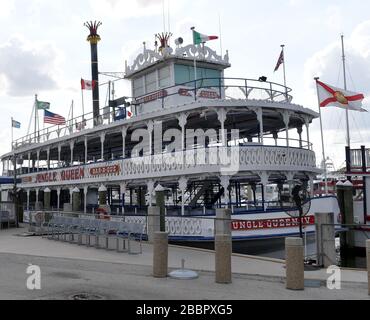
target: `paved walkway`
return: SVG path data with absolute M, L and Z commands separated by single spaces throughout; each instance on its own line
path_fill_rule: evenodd
M 284 280 L 285 274 L 284 261 L 271 259 L 237 255 L 233 255 L 232 262 L 234 280 L 232 285 L 218 285 L 214 283 L 214 252 L 210 251 L 170 246 L 169 251 L 169 269 L 176 269 L 180 267 L 182 258 L 186 260 L 186 267 L 200 272 L 200 278 L 193 281 L 178 281 L 170 279 L 155 279 L 151 276 L 152 268 L 152 245 L 143 244 L 143 254 L 138 255 L 102 250 L 44 239 L 40 237 L 23 237 L 17 236 L 27 229 L 0 230 L 0 299 L 67 299 L 69 295 L 82 290 L 100 294 L 110 299 L 253 299 L 367 299 L 367 275 L 366 271 L 342 270 L 342 290 L 330 291 L 325 286 L 328 275 L 325 270 L 306 272 L 305 279 L 321 280 L 321 288 L 308 288 L 302 292 L 285 291 Z M 25 288 L 26 270 L 29 263 L 40 265 L 43 276 L 43 291 L 31 292 Z

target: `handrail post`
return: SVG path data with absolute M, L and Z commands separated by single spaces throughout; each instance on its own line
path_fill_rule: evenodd
M 194 96 L 196 102 L 197 100 L 197 80 L 195 80 L 194 83 Z
M 249 80 L 245 79 L 245 91 L 246 99 L 248 99 L 248 81 Z
M 222 85 L 221 81 L 222 81 L 220 77 L 219 79 L 219 95 L 221 100 L 222 98 Z

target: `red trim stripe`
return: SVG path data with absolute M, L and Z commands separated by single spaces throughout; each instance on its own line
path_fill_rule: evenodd
M 329 98 L 324 101 L 320 103 L 320 107 L 325 107 L 329 105 L 330 103 L 334 103 L 337 102 L 337 99 L 334 97 L 330 98 Z
M 359 95 L 349 96 L 351 97 L 347 97 L 345 98 L 349 101 L 356 101 L 363 100 L 365 98 L 363 94 L 357 94 Z
M 334 95 L 336 91 L 331 88 L 327 85 L 319 81 L 316 82 L 327 91 L 332 94 Z

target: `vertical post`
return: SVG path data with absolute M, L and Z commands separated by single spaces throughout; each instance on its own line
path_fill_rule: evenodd
M 31 171 L 31 153 L 28 153 L 28 175 Z
M 304 290 L 304 252 L 303 239 L 299 238 L 286 238 L 285 247 L 286 245 L 286 288 L 289 290 Z
M 184 177 L 181 177 L 179 181 L 179 188 L 181 192 L 181 215 L 184 216 L 185 216 L 185 194 L 187 187 L 188 180 Z
M 84 140 L 85 152 L 85 164 L 89 163 L 88 162 L 88 139 L 86 135 Z
M 37 151 L 37 172 L 39 172 L 40 166 L 40 152 L 42 151 L 38 150 Z
M 168 274 L 168 233 L 164 232 L 157 232 L 154 234 L 153 255 L 153 276 L 156 278 L 166 278 Z
M 166 231 L 165 212 L 165 190 L 160 184 L 155 188 L 156 196 L 156 204 L 160 209 L 160 230 L 161 232 L 165 232 Z
M 345 149 L 346 155 L 346 170 L 348 174 L 352 172 L 352 162 L 351 151 L 350 147 L 347 146 Z M 348 176 L 347 179 L 349 181 L 351 181 L 351 176 Z
M 13 116 L 11 119 L 11 152 L 13 149 Z
M 367 259 L 367 263 L 368 279 L 368 293 L 370 296 L 370 240 L 367 240 L 366 243 Z
M 47 187 L 44 191 L 44 209 L 45 211 L 49 211 L 51 208 L 51 190 L 48 188 Z
M 61 167 L 61 156 L 62 146 L 60 143 L 58 146 L 58 167 Z
M 231 221 L 231 209 L 216 209 L 215 234 L 215 279 L 216 283 L 224 284 L 228 284 L 232 283 L 232 244 Z
M 122 147 L 122 151 L 123 155 L 122 158 L 124 159 L 126 158 L 125 153 L 126 155 L 126 143 L 127 129 L 128 128 L 124 127 L 122 129 L 122 140 L 123 138 Z
M 363 196 L 364 214 L 364 224 L 366 224 L 367 216 L 367 193 L 367 177 L 364 176 L 363 179 Z M 365 146 L 361 146 L 362 164 L 362 169 L 363 173 L 366 173 L 367 171 L 367 167 L 366 150 Z
M 155 233 L 160 232 L 160 208 L 158 207 L 149 207 L 148 210 L 148 224 L 147 228 L 148 232 L 148 239 L 149 243 L 154 243 L 154 237 Z
M 318 265 L 327 268 L 333 265 L 337 264 L 336 258 L 335 235 L 334 217 L 334 213 L 315 213 L 316 237 L 316 241 L 318 261 Z
M 60 202 L 61 188 L 57 188 L 57 210 L 59 213 L 60 209 Z
M 80 212 L 81 200 L 80 194 L 80 190 L 76 187 L 77 188 L 73 189 L 73 193 L 72 198 L 73 196 L 72 207 L 72 211 L 75 212 Z
M 29 213 L 30 209 L 30 191 L 28 188 L 27 193 L 27 210 Z
M 74 152 L 75 142 L 73 141 L 71 141 L 70 144 L 71 159 L 71 163 L 70 166 L 73 166 L 74 160 Z
M 88 188 L 86 185 L 84 188 L 84 212 L 86 215 L 87 211 L 87 200 Z
M 290 115 L 288 111 L 284 111 L 282 115 L 283 115 L 283 120 L 285 125 L 286 135 L 286 144 L 288 148 L 290 146 L 289 141 L 289 129 L 290 119 Z
M 348 181 L 343 184 L 338 183 L 337 187 L 339 204 L 342 214 L 343 212 L 342 223 L 344 225 L 354 225 L 354 221 L 353 192 L 353 187 L 352 182 Z M 354 254 L 353 249 L 355 245 L 354 231 L 349 230 L 345 233 L 341 234 L 341 258 L 343 267 L 353 267 L 354 261 Z
M 105 138 L 105 133 L 102 133 L 100 137 L 101 141 L 101 159 L 104 160 L 104 150 L 105 152 L 104 148 Z

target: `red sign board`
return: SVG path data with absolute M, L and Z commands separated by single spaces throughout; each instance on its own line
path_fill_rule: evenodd
M 273 229 L 286 228 L 299 227 L 299 218 L 279 218 L 275 219 L 253 220 L 248 220 L 232 221 L 232 231 L 241 231 L 260 230 Z M 315 224 L 315 216 L 310 216 L 308 217 L 303 217 L 302 222 L 304 226 L 313 225 Z
M 114 174 L 119 174 L 121 170 L 121 167 L 118 165 L 114 165 L 110 166 L 98 167 L 90 169 L 90 173 L 92 176 L 96 176 Z

